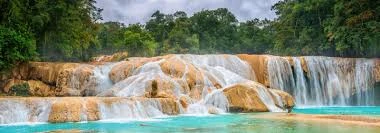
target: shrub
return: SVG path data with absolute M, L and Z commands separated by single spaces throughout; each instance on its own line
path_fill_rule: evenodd
M 16 96 L 28 96 L 30 95 L 29 90 L 29 84 L 27 83 L 21 83 L 23 84 L 18 84 L 11 87 L 10 90 L 10 94 Z

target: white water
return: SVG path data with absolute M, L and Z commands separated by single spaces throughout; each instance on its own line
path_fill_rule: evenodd
M 295 98 L 297 106 L 340 106 L 359 105 L 364 106 L 373 105 L 374 98 L 373 93 L 375 80 L 373 73 L 374 61 L 369 59 L 349 59 L 325 57 L 305 57 L 305 61 L 307 66 L 307 74 L 303 69 L 301 65 L 301 58 L 297 57 L 292 58 L 294 64 L 292 68 L 288 59 L 281 57 L 274 57 L 269 58 L 268 65 L 269 79 L 271 88 L 278 88 L 292 94 Z
M 262 101 L 271 112 L 281 112 L 285 111 L 281 109 L 275 105 L 275 101 L 273 100 L 277 100 L 279 102 L 283 100 L 281 100 L 277 99 L 277 96 L 276 99 L 274 99 L 272 98 L 271 93 L 266 87 L 262 85 L 257 85 L 257 89 L 256 90 L 258 94 L 258 95 Z M 272 94 L 276 94 L 274 93 L 272 93 Z
M 142 101 L 138 100 L 134 101 L 128 100 L 119 101 L 115 103 L 111 103 L 110 105 L 104 103 L 100 103 L 99 108 L 101 114 L 100 116 L 102 120 L 142 120 L 155 117 L 159 117 L 166 116 L 166 115 L 162 113 L 162 108 L 161 104 L 158 100 L 154 99 L 147 99 L 149 100 Z
M 13 123 L 11 124 L 23 123 L 27 123 L 31 122 L 35 123 L 42 122 L 47 122 L 51 107 L 51 101 L 33 101 L 27 104 L 25 101 L 15 100 L 17 99 L 14 99 L 10 100 L 4 100 L 0 101 L 0 124 L 8 124 Z
M 186 109 L 177 101 L 181 114 L 198 115 L 219 114 L 228 112 L 228 101 L 223 92 L 224 89 L 229 87 L 238 83 L 248 83 L 256 80 L 255 74 L 249 65 L 236 56 L 230 55 L 175 55 L 171 57 L 146 63 L 139 67 L 134 67 L 126 78 L 113 84 L 109 76 L 110 71 L 118 63 L 112 63 L 98 66 L 88 65 L 83 65 L 75 70 L 71 79 L 71 86 L 78 90 L 78 95 L 92 96 L 96 95 L 103 96 L 132 97 L 144 96 L 154 80 L 160 81 L 159 84 L 167 84 L 163 90 L 170 94 L 174 94 L 175 98 L 185 97 L 189 99 L 189 104 Z M 322 57 L 306 57 L 307 73 L 302 69 L 301 58 L 293 57 L 293 67 L 289 61 L 282 57 L 271 56 L 268 62 L 268 72 L 271 88 L 275 88 L 289 92 L 295 97 L 297 105 L 311 106 L 344 105 L 373 105 L 373 90 L 374 78 L 372 73 L 373 69 L 373 61 L 364 59 L 349 60 L 339 61 L 334 58 Z M 166 116 L 163 110 L 161 103 L 153 99 L 143 101 L 131 100 L 122 101 L 110 104 L 100 103 L 99 106 L 101 120 L 144 120 L 149 118 Z M 34 102 L 34 106 L 18 101 L 0 101 L 0 124 L 27 122 L 46 122 L 50 112 L 51 102 L 47 101 L 39 102 Z M 279 95 L 272 90 L 268 90 L 265 86 L 260 86 L 255 90 L 260 98 L 270 111 L 275 112 L 284 111 L 274 104 L 284 105 Z M 168 60 L 182 62 L 184 65 L 183 75 L 178 76 L 174 73 L 175 69 L 168 74 L 163 72 L 160 64 Z M 194 73 L 190 72 L 191 66 L 195 68 L 196 81 L 193 88 L 185 87 L 181 84 L 188 84 L 189 75 Z M 92 70 L 92 74 L 88 77 L 81 77 L 84 70 Z M 82 121 L 87 119 L 84 111 Z M 352 94 L 356 94 L 353 99 Z
M 73 88 L 72 90 L 76 90 L 77 92 L 71 94 L 76 94 L 79 96 L 94 96 L 112 87 L 114 85 L 109 77 L 109 74 L 113 66 L 114 66 L 118 63 L 105 63 L 107 64 L 95 66 L 84 64 L 75 69 L 71 77 L 69 86 Z M 88 76 L 84 76 L 84 71 L 88 71 L 89 69 L 92 73 Z
M 251 80 L 255 80 L 255 76 L 249 65 L 245 62 L 241 60 L 236 56 L 230 55 L 174 55 L 174 56 L 164 59 L 147 63 L 132 71 L 131 75 L 125 79 L 115 84 L 111 89 L 99 95 L 103 96 L 107 96 L 130 97 L 143 96 L 151 84 L 152 80 L 159 80 L 171 85 L 165 90 L 170 91 L 178 98 L 181 96 L 189 97 L 192 102 L 186 110 L 183 110 L 183 113 L 190 114 L 208 114 L 209 112 L 216 113 L 224 113 L 228 111 L 228 101 L 222 92 L 223 89 L 218 89 L 212 82 L 212 80 L 216 81 L 222 88 L 238 83 L 245 82 Z M 184 64 L 184 72 L 178 79 L 175 74 L 169 73 L 169 75 L 163 72 L 160 64 L 168 60 L 169 61 L 175 61 Z M 188 69 L 192 66 L 196 68 L 196 77 L 202 77 L 203 81 L 198 79 L 196 82 L 195 88 L 192 88 L 193 93 L 200 93 L 201 98 L 191 95 L 192 92 L 182 91 L 187 89 L 181 87 L 180 83 L 184 83 L 188 84 L 187 77 L 189 74 Z

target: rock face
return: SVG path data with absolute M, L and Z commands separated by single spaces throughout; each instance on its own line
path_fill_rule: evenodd
M 110 98 L 98 97 L 66 97 L 62 98 L 56 97 L 50 97 L 42 98 L 38 97 L 24 98 L 7 97 L 3 98 L 0 98 L 0 114 L 1 118 L 0 124 L 4 124 L 18 122 L 68 122 L 89 121 L 93 121 L 103 119 L 136 119 L 152 117 L 162 115 L 175 115 L 179 114 L 179 104 L 174 99 L 164 98 L 128 98 L 114 97 Z M 14 109 L 11 111 L 7 110 L 10 108 Z M 136 107 L 141 105 L 141 108 Z
M 289 105 L 289 107 L 293 107 L 295 106 L 293 97 L 292 96 L 285 92 L 278 90 L 273 89 L 269 89 L 265 87 L 259 83 L 255 82 L 245 82 L 247 83 L 242 83 L 234 85 L 223 90 L 223 91 L 227 98 L 229 103 L 229 111 L 234 112 L 261 112 L 274 111 L 275 108 L 277 108 L 281 110 L 286 110 Z M 268 98 L 273 101 L 276 105 L 277 107 L 270 107 L 270 105 L 268 105 Z M 280 96 L 277 99 L 276 96 Z
M 51 112 L 49 116 L 49 122 L 57 122 L 88 121 L 92 121 L 96 120 L 114 118 L 113 116 L 115 112 L 123 112 L 123 114 L 130 114 L 129 118 L 124 119 L 135 119 L 141 117 L 152 115 L 150 111 L 155 110 L 159 111 L 167 115 L 175 115 L 179 114 L 179 108 L 178 104 L 175 100 L 167 98 L 119 98 L 115 97 L 111 98 L 99 98 L 95 97 L 83 98 L 77 98 L 62 98 L 53 103 L 51 108 Z M 123 115 L 116 113 L 118 119 L 122 119 Z M 134 107 L 138 104 L 145 106 L 142 108 Z M 126 112 L 123 111 L 133 111 L 131 112 Z M 133 112 L 137 110 L 139 112 Z M 135 108 L 128 108 L 133 107 Z
M 31 80 L 27 81 L 15 79 L 12 79 L 7 82 L 8 83 L 4 86 L 3 90 L 5 93 L 9 93 L 11 87 L 15 86 L 13 85 L 26 84 L 24 83 L 28 84 L 29 88 L 28 90 L 31 97 L 32 96 L 39 96 L 43 97 L 50 96 L 54 96 L 54 90 L 48 85 L 40 81 L 35 80 Z
M 380 82 L 380 59 L 377 59 L 376 61 L 375 70 L 375 74 L 376 82 Z
M 239 58 L 249 63 L 249 64 L 254 71 L 256 75 L 257 81 L 268 87 L 270 84 L 268 78 L 268 66 L 267 68 L 268 62 L 268 55 L 255 55 L 241 54 L 236 56 L 240 57 Z
M 94 91 L 95 86 L 97 81 L 93 78 L 94 74 L 95 65 L 72 63 L 61 63 L 39 62 L 30 62 L 29 64 L 20 66 L 15 68 L 12 72 L 12 76 L 8 77 L 3 80 L 3 92 L 7 93 L 10 87 L 17 84 L 28 83 L 30 88 L 30 93 L 34 96 L 82 96 L 86 93 Z

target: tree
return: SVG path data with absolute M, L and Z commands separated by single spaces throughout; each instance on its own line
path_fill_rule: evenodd
M 246 22 L 242 22 L 238 28 L 239 36 L 241 43 L 240 41 L 241 48 L 240 52 L 245 53 L 252 53 L 261 54 L 269 52 L 273 47 L 273 43 L 274 43 L 273 39 L 274 35 L 273 35 L 274 30 L 272 26 L 272 22 L 268 20 L 264 20 L 260 21 L 259 19 L 253 19 L 255 20 L 250 20 Z
M 142 25 L 138 24 L 134 24 L 128 26 L 125 33 L 125 45 L 128 49 L 129 54 L 133 56 L 151 56 L 155 55 L 155 49 L 157 48 L 157 44 L 149 33 L 149 32 L 144 29 Z
M 204 10 L 200 12 L 194 14 L 190 19 L 192 22 L 192 32 L 198 35 L 199 37 L 200 49 L 207 53 L 218 51 L 216 52 L 231 53 L 239 49 L 238 40 L 239 38 L 237 32 L 237 24 L 238 22 L 234 15 L 225 8 L 221 8 L 214 10 Z
M 88 57 L 86 50 L 92 45 L 97 44 L 96 32 L 97 28 L 95 22 L 99 19 L 101 19 L 100 12 L 102 10 L 94 6 L 96 0 L 77 0 L 73 1 L 61 0 L 56 0 L 52 1 L 48 0 L 7 0 L 5 1 L 0 1 L 0 6 L 1 14 L 0 21 L 1 25 L 15 30 L 18 32 L 23 32 L 25 31 L 31 34 L 31 39 L 34 39 L 37 45 L 37 51 L 40 53 L 41 59 L 45 60 L 76 59 L 84 59 Z
M 124 43 L 124 34 L 126 30 L 124 24 L 117 22 L 107 22 L 99 24 L 100 26 L 98 36 L 99 43 L 100 43 L 96 50 L 101 54 L 110 54 L 121 51 L 126 50 Z
M 374 0 L 337 0 L 333 8 L 334 16 L 327 20 L 325 30 L 328 34 L 328 41 L 335 44 L 337 53 L 342 56 L 369 56 L 367 57 L 376 56 L 380 57 L 380 36 L 379 32 L 380 26 L 380 11 L 379 4 L 380 6 L 380 1 Z
M 145 27 L 150 33 L 158 43 L 159 49 L 156 50 L 157 54 L 159 54 L 163 51 L 162 49 L 165 41 L 168 37 L 170 32 L 174 26 L 174 16 L 169 14 L 169 15 L 164 14 L 159 11 L 156 11 L 156 12 L 152 14 L 151 19 L 147 22 Z
M 285 1 L 281 1 L 277 3 L 271 8 L 277 12 L 275 13 L 279 16 L 274 25 L 276 29 L 276 40 L 274 50 L 277 54 L 283 54 L 287 55 L 291 54 L 296 55 L 310 55 L 321 54 L 327 52 L 331 48 L 327 41 L 324 30 L 324 21 L 330 17 L 332 10 L 331 8 L 334 3 L 334 0 L 318 0 L 314 1 L 308 0 L 287 0 Z
M 195 53 L 199 51 L 199 39 L 197 35 L 191 33 L 191 22 L 187 16 L 188 15 L 184 12 L 181 11 L 174 13 L 175 20 L 173 29 L 170 32 L 167 40 L 164 44 L 164 50 L 168 53 Z
M 35 42 L 32 38 L 29 33 L 22 33 L 12 29 L 1 26 L 0 27 L 0 71 L 2 71 L 8 69 L 14 65 L 15 64 L 22 62 L 28 61 L 35 58 L 37 54 L 36 55 L 35 48 Z

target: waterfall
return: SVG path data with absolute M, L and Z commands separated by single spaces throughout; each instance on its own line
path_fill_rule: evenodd
M 35 100 L 28 101 L 16 99 L 6 100 L 8 99 L 0 99 L 0 124 L 8 124 L 12 123 L 13 124 L 18 123 L 39 122 L 47 122 L 50 111 L 51 105 L 51 101 L 45 100 L 39 100 L 33 101 Z
M 270 84 L 271 87 L 274 88 L 280 89 L 284 91 L 290 92 L 293 90 L 290 88 L 294 88 L 294 83 L 293 74 L 290 63 L 285 59 L 283 57 L 271 56 L 269 57 L 268 66 L 269 80 L 271 81 Z
M 305 105 L 309 102 L 308 100 L 310 96 L 307 94 L 309 94 L 307 89 L 307 85 L 303 69 L 301 64 L 301 60 L 297 57 L 293 57 L 292 59 L 294 63 L 295 82 L 294 93 L 295 100 L 297 101 L 297 104 L 301 106 Z
M 374 98 L 373 94 L 375 79 L 373 74 L 374 60 L 368 59 L 359 59 L 323 57 L 315 57 L 313 56 L 303 57 L 307 70 L 304 70 L 301 63 L 301 57 L 288 58 L 272 56 L 268 58 L 268 74 L 271 88 L 277 88 L 286 91 L 294 96 L 298 106 L 340 106 L 359 105 L 364 106 L 373 105 Z
M 109 77 L 109 74 L 113 66 L 114 66 L 118 63 L 105 63 L 107 64 L 92 66 L 94 65 L 83 64 L 74 70 L 70 80 L 70 87 L 74 88 L 78 91 L 77 94 L 78 95 L 90 96 L 94 96 L 112 87 L 114 85 Z
M 236 85 L 240 85 L 256 91 L 258 97 L 269 111 L 276 112 L 284 111 L 283 106 L 288 103 L 283 102 L 284 95 L 278 90 L 283 90 L 294 96 L 297 106 L 329 106 L 374 105 L 374 94 L 375 74 L 373 74 L 375 65 L 374 60 L 368 59 L 335 58 L 329 57 L 289 57 L 267 56 L 267 71 L 263 72 L 268 77 L 270 89 L 256 82 L 256 76 L 252 68 L 255 64 L 250 65 L 235 55 L 168 55 L 168 56 L 148 58 L 132 58 L 127 61 L 115 63 L 107 63 L 100 65 L 82 64 L 72 69 L 68 69 L 71 73 L 67 80 L 69 89 L 79 96 L 97 96 L 99 97 L 55 98 L 36 98 L 39 100 L 16 98 L 10 100 L 6 98 L 0 99 L 0 124 L 27 122 L 45 122 L 50 121 L 51 112 L 61 113 L 59 109 L 74 106 L 81 109 L 75 110 L 66 109 L 64 113 L 76 113 L 75 116 L 81 116 L 77 120 L 139 120 L 165 116 L 173 114 L 202 115 L 225 113 L 229 111 L 229 101 L 224 90 Z M 76 104 L 65 103 L 66 99 Z
M 160 101 L 159 101 L 155 99 L 150 99 L 148 100 L 143 101 L 137 100 L 133 101 L 127 100 L 122 100 L 114 103 L 108 104 L 101 102 L 99 105 L 99 109 L 101 114 L 100 116 L 102 120 L 122 120 L 120 121 L 129 120 L 137 120 L 146 119 L 154 117 L 166 116 L 162 113 L 162 107 Z

